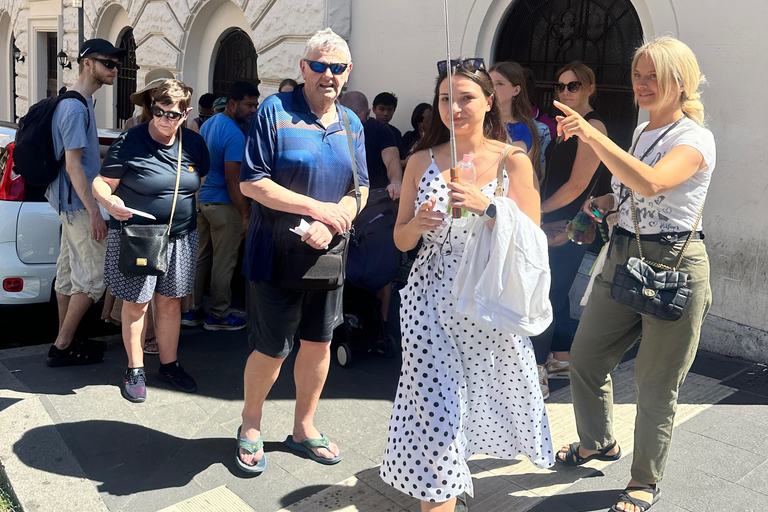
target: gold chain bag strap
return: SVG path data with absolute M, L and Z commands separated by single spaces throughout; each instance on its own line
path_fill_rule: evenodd
M 681 317 L 692 295 L 692 291 L 688 285 L 689 274 L 678 270 L 683 260 L 685 253 L 694 237 L 703 213 L 704 205 L 703 203 L 694 225 L 681 251 L 676 265 L 672 267 L 645 259 L 643 254 L 634 195 L 634 191 L 628 188 L 631 201 L 632 215 L 639 257 L 630 257 L 625 265 L 617 265 L 611 287 L 611 294 L 613 299 L 641 314 L 648 315 L 667 321 L 675 321 Z M 680 119 L 664 131 L 639 159 L 643 161 L 662 138 L 678 124 Z M 632 152 L 633 155 L 643 130 L 633 145 Z
M 497 184 L 494 193 L 494 197 L 502 197 L 504 194 L 503 185 L 504 187 L 504 172 L 506 164 L 506 158 L 514 146 L 508 145 L 502 151 L 497 171 Z
M 165 274 L 168 268 L 168 247 L 170 234 L 177 201 L 180 182 L 182 153 L 182 132 L 180 129 L 178 133 L 179 140 L 175 188 L 169 224 L 146 225 L 130 224 L 121 223 L 120 252 L 118 263 L 118 270 L 127 277 L 148 276 L 159 276 Z

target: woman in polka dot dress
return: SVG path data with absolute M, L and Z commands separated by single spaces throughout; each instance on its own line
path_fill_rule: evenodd
M 533 350 L 529 339 L 483 326 L 456 311 L 455 300 L 450 291 L 470 229 L 477 222 L 493 223 L 493 208 L 489 208 L 496 184 L 497 168 L 508 138 L 493 97 L 493 85 L 484 68 L 476 69 L 477 59 L 459 62 L 452 79 L 454 105 L 448 105 L 448 80 L 444 71 L 438 78 L 433 106 L 434 117 L 406 167 L 398 217 L 394 237 L 400 251 L 411 250 L 422 237 L 423 243 L 401 298 L 403 364 L 390 426 L 387 446 L 380 472 L 382 479 L 397 489 L 422 501 L 421 511 L 453 511 L 463 494 L 474 495 L 467 459 L 477 452 L 510 459 L 522 453 L 540 468 L 552 467 L 554 461 L 547 418 L 539 387 Z M 540 202 L 531 163 L 524 151 L 514 148 L 505 158 L 504 191 L 533 222 L 540 223 Z M 448 144 L 450 115 L 454 117 L 457 155 L 472 154 L 477 174 L 475 183 L 449 183 L 450 149 Z M 449 218 L 449 201 L 469 213 L 459 219 Z

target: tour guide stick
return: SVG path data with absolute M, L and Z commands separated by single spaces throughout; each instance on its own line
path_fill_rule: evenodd
M 452 71 L 450 49 L 449 24 L 448 5 L 448 0 L 444 0 L 445 23 L 447 52 L 446 63 L 448 86 L 449 103 L 450 135 L 449 142 L 451 157 L 450 178 L 451 182 L 459 182 L 457 167 L 457 159 L 456 154 L 453 111 L 452 76 Z M 462 213 L 460 208 L 452 207 L 452 218 L 461 218 Z

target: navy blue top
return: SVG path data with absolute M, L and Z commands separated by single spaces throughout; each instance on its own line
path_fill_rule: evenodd
M 361 187 L 369 187 L 364 137 L 362 124 L 354 113 L 336 102 L 337 120 L 325 128 L 311 110 L 303 94 L 304 86 L 300 85 L 293 91 L 272 95 L 261 104 L 248 129 L 244 157 L 241 167 L 240 181 L 256 181 L 267 178 L 292 191 L 320 201 L 337 203 L 353 188 L 352 163 L 340 109 L 345 108 L 351 125 L 359 183 Z M 248 280 L 262 281 L 271 279 L 273 244 L 272 224 L 259 203 L 254 201 L 246 240 L 243 273 Z
M 388 148 L 397 146 L 393 133 L 388 126 L 378 121 L 370 116 L 364 124 L 364 128 L 367 166 L 370 184 L 370 189 L 385 188 L 389 185 L 389 179 L 387 175 L 387 169 L 381 155 L 382 151 Z

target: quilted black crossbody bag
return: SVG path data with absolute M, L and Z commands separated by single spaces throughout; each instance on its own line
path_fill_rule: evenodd
M 296 233 L 289 231 L 300 223 L 302 215 L 271 211 L 273 220 L 273 280 L 284 289 L 296 291 L 321 291 L 338 289 L 344 284 L 347 254 L 350 240 L 350 231 L 335 235 L 326 249 L 315 249 L 305 242 Z M 344 108 L 340 108 L 348 143 L 352 165 L 353 178 L 358 214 L 361 208 L 361 197 L 351 129 L 348 117 Z M 310 223 L 315 220 L 311 218 L 303 217 Z
M 688 284 L 689 274 L 678 270 L 685 254 L 695 234 L 703 213 L 704 205 L 703 203 L 695 223 L 674 267 L 650 261 L 643 257 L 639 228 L 633 190 L 629 190 L 635 234 L 640 258 L 630 257 L 626 265 L 617 265 L 611 288 L 611 295 L 614 300 L 629 307 L 638 313 L 669 321 L 675 321 L 681 317 L 693 293 Z M 678 123 L 676 122 L 661 135 L 648 149 L 640 160 L 644 159 L 658 142 Z M 640 137 L 638 136 L 631 153 L 633 153 Z
M 178 195 L 181 171 L 182 142 L 180 129 L 178 136 L 179 140 L 176 180 L 170 220 L 168 224 L 148 225 L 132 225 L 121 223 L 120 248 L 118 263 L 118 270 L 127 277 L 148 276 L 161 276 L 168 270 L 168 246 L 170 233 Z

